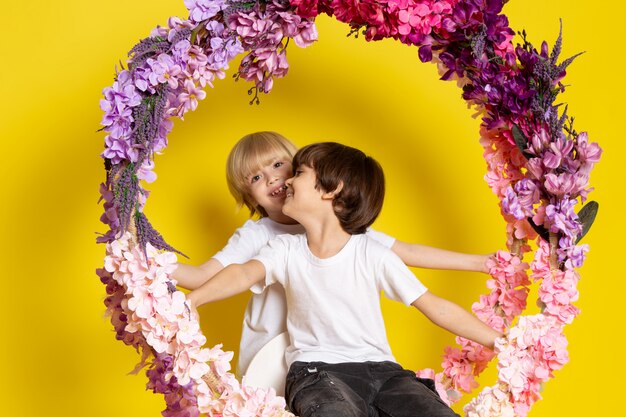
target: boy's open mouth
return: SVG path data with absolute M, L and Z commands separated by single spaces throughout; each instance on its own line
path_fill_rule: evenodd
M 272 192 L 271 191 L 270 196 L 275 197 L 281 196 L 285 195 L 285 191 L 287 190 L 287 186 L 283 184 Z

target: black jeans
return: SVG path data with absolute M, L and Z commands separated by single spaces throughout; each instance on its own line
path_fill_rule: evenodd
M 404 369 L 399 364 L 392 362 L 374 362 L 329 364 L 322 362 L 296 362 L 291 365 L 287 376 L 285 397 L 289 408 L 292 412 L 301 417 L 450 417 L 458 415 L 444 403 L 436 392 L 433 380 L 416 377 L 415 373 Z

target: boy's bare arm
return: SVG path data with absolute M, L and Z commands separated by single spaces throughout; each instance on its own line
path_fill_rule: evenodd
M 439 269 L 482 272 L 488 272 L 485 263 L 493 254 L 468 254 L 450 251 L 418 244 L 412 244 L 396 240 L 391 249 L 399 256 L 406 265 L 414 267 L 433 269 Z
M 212 278 L 217 273 L 224 269 L 223 265 L 216 259 L 212 258 L 198 266 L 194 266 L 181 263 L 177 263 L 177 266 L 172 275 L 173 278 L 177 281 L 177 285 L 188 290 L 195 290 Z
M 437 296 L 428 291 L 412 303 L 412 304 L 434 323 L 456 335 L 471 340 L 491 349 L 493 349 L 495 340 L 503 335 L 502 334 L 486 325 L 473 315 L 461 307 L 452 302 Z
M 262 280 L 265 276 L 265 266 L 260 262 L 255 260 L 251 260 L 243 264 L 233 264 L 228 266 L 218 273 L 211 279 L 197 289 L 189 293 L 187 297 L 193 308 L 212 302 L 228 298 L 249 289 L 254 284 Z

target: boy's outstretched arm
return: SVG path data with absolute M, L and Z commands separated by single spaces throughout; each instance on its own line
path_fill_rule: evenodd
M 452 270 L 482 272 L 487 273 L 486 262 L 493 254 L 468 254 L 450 251 L 418 244 L 412 244 L 396 240 L 391 249 L 399 256 L 406 265 L 419 268 Z
M 195 290 L 204 284 L 219 272 L 224 269 L 223 265 L 216 259 L 212 258 L 198 266 L 189 265 L 181 263 L 177 263 L 177 266 L 172 275 L 173 278 L 177 281 L 177 285 L 188 290 Z
M 412 304 L 434 323 L 456 335 L 471 340 L 491 349 L 493 349 L 495 340 L 503 335 L 482 322 L 476 317 L 461 307 L 452 302 L 437 296 L 429 292 L 427 292 L 415 300 Z
M 228 298 L 249 289 L 254 284 L 262 280 L 265 276 L 265 266 L 260 262 L 255 260 L 251 260 L 243 264 L 233 264 L 228 266 L 218 273 L 210 280 L 198 288 L 190 292 L 186 297 L 190 302 L 192 307 L 196 308 L 204 304 Z

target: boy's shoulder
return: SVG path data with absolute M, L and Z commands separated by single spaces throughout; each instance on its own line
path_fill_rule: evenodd
M 353 238 L 356 244 L 360 246 L 365 250 L 372 251 L 391 252 L 391 249 L 379 240 L 372 236 L 367 233 L 362 234 L 354 235 L 353 234 Z
M 377 265 L 388 262 L 393 259 L 398 257 L 388 245 L 384 242 L 382 242 L 378 239 L 368 234 L 361 234 L 357 235 L 354 235 L 356 248 L 357 252 L 357 256 L 365 257 L 372 265 Z

